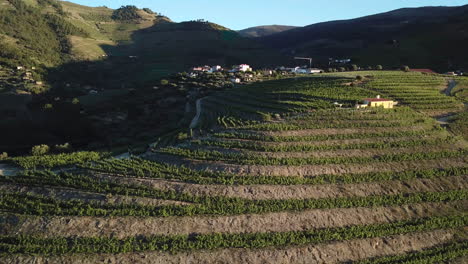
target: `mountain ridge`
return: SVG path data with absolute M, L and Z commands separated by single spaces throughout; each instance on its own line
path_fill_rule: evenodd
M 313 56 L 325 63 L 331 57 L 345 57 L 354 59 L 354 63 L 371 65 L 383 64 L 389 67 L 397 67 L 403 64 L 407 64 L 416 67 L 432 67 L 437 70 L 442 71 L 452 68 L 466 68 L 466 56 L 462 54 L 463 43 L 468 44 L 467 33 L 464 29 L 468 26 L 468 5 L 457 7 L 438 7 L 404 8 L 384 13 L 346 20 L 340 20 L 318 23 L 258 38 L 262 43 L 290 55 Z M 435 54 L 440 54 L 439 58 L 446 58 L 446 63 L 429 58 Z M 384 55 L 391 52 L 391 56 Z M 393 41 L 396 45 L 392 48 Z M 381 59 L 377 60 L 380 55 Z
M 266 36 L 278 33 L 296 28 L 298 28 L 296 26 L 280 25 L 264 25 L 260 26 L 257 26 L 248 28 L 241 30 L 238 31 L 239 34 L 245 37 L 253 38 Z

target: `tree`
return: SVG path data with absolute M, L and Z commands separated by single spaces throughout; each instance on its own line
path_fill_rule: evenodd
M 377 65 L 376 68 L 376 70 L 383 70 L 383 66 L 381 65 Z
M 407 72 L 411 71 L 410 70 L 410 67 L 405 65 L 401 67 L 401 70 Z
M 48 153 L 50 149 L 48 145 L 42 144 L 43 145 L 38 145 L 33 147 L 31 150 L 31 154 L 34 156 L 39 156 L 44 155 Z
M 340 72 L 344 72 L 347 70 L 343 67 L 340 67 L 339 70 Z
M 358 70 L 358 66 L 354 64 L 352 65 L 351 66 L 351 70 L 353 71 L 357 71 Z
M 61 153 L 66 152 L 70 152 L 72 149 L 71 145 L 69 143 L 65 143 L 63 144 L 59 144 L 55 145 L 55 149 L 56 151 Z
M 143 8 L 142 10 L 149 14 L 154 14 L 156 13 L 149 8 Z
M 72 103 L 72 104 L 76 105 L 80 103 L 79 99 L 77 98 L 73 98 Z
M 165 79 L 162 79 L 160 82 L 161 85 L 165 85 L 164 86 L 169 84 L 169 81 Z
M 115 10 L 112 15 L 112 19 L 117 20 L 122 20 L 124 21 L 137 19 L 141 19 L 141 17 L 138 13 L 138 9 L 136 6 L 130 5 L 126 5 L 128 6 L 123 6 L 118 9 Z

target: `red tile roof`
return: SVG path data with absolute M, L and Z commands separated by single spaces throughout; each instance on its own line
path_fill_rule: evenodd
M 430 69 L 410 69 L 411 72 L 416 72 L 429 73 L 436 74 L 436 72 L 435 72 Z
M 367 98 L 362 100 L 365 100 L 363 101 L 374 102 L 381 102 L 390 101 L 394 101 L 390 99 L 376 98 Z

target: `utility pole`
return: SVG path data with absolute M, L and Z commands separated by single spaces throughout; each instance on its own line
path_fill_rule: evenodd
M 295 60 L 307 60 L 309 61 L 309 65 L 310 67 L 308 68 L 312 68 L 312 60 L 313 60 L 312 58 L 300 57 L 294 57 Z

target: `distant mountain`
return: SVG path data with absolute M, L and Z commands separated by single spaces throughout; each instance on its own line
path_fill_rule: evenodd
M 253 38 L 260 37 L 262 37 L 285 31 L 296 28 L 295 26 L 274 25 L 269 25 L 265 26 L 261 26 L 253 27 L 245 29 L 238 31 L 238 32 L 241 36 Z
M 315 24 L 278 33 L 260 38 L 263 43 L 277 49 L 290 56 L 311 56 L 317 61 L 327 62 L 329 58 L 352 58 L 356 64 L 365 65 L 371 65 L 382 64 L 388 66 L 397 66 L 405 64 L 415 67 L 431 68 L 442 71 L 447 69 L 468 68 L 468 5 L 457 7 L 437 7 L 407 8 L 370 16 L 354 19 L 328 22 Z

